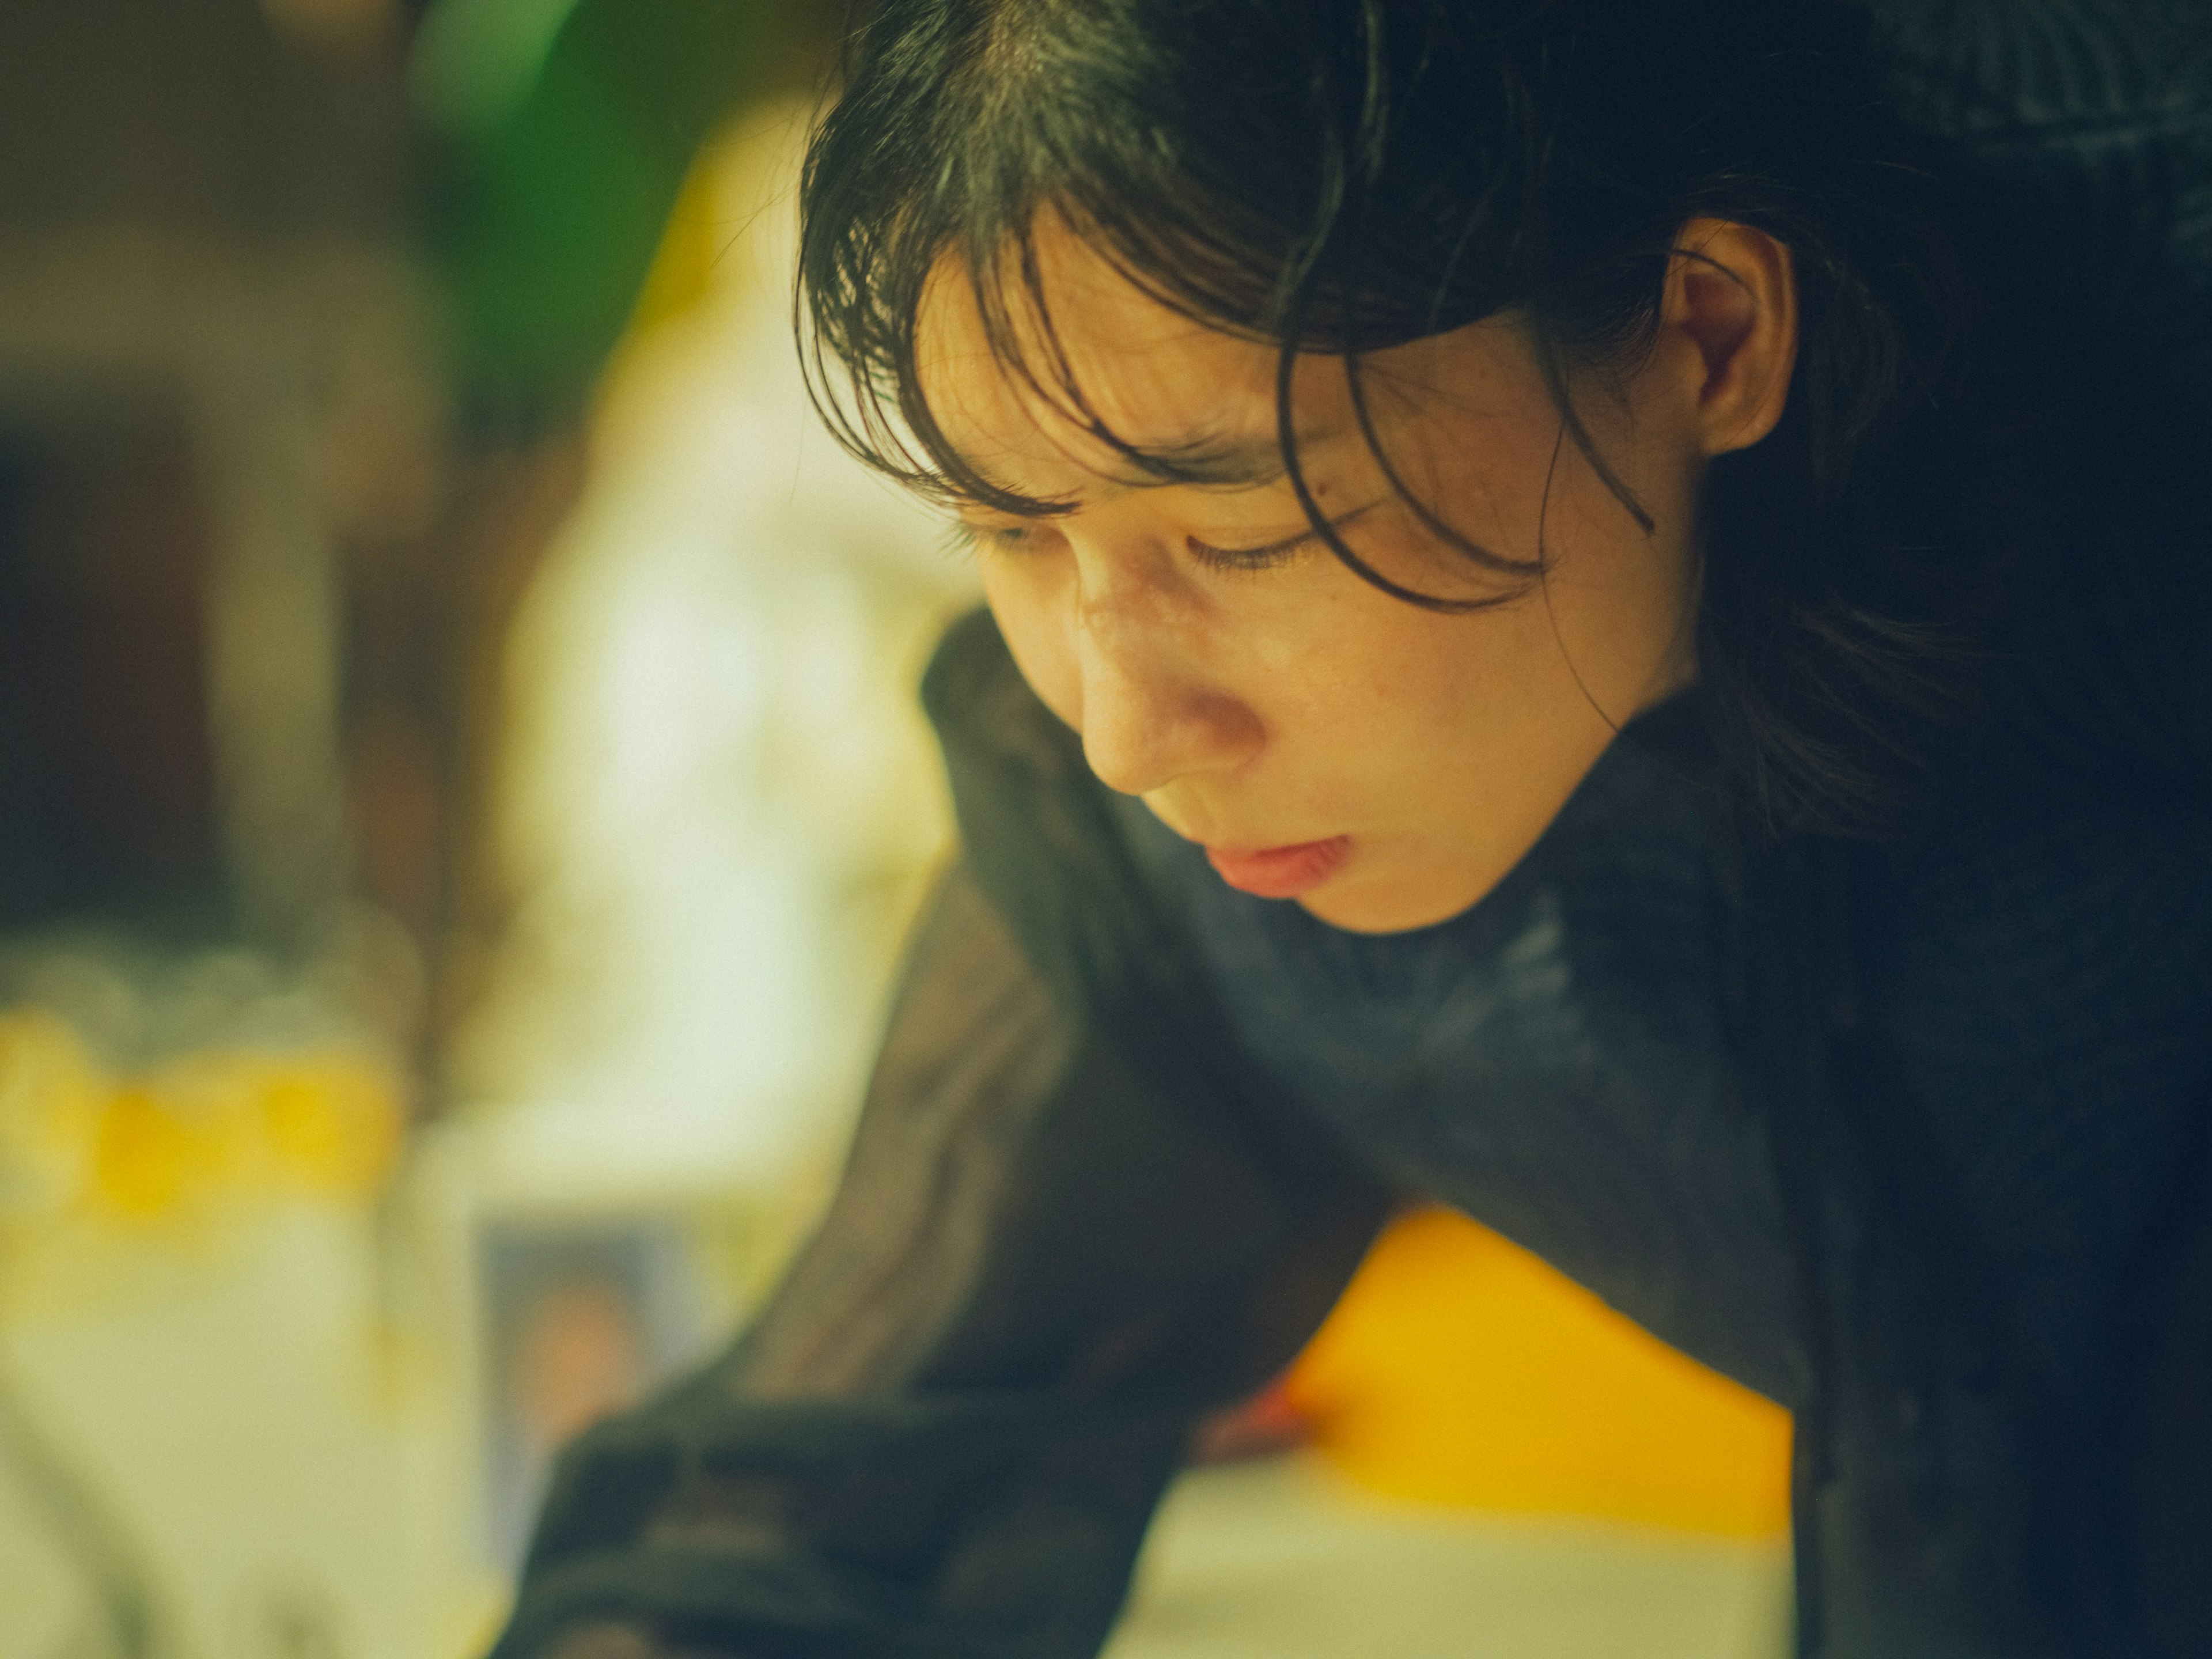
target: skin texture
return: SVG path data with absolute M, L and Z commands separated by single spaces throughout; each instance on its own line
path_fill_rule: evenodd
M 1436 596 L 1498 601 L 1465 614 L 1437 614 L 1390 597 L 1360 579 L 1313 538 L 1274 448 L 1276 348 L 1204 327 L 1149 299 L 1061 226 L 1039 226 L 1039 260 L 1056 336 L 1075 382 L 1108 428 L 1145 451 L 1195 461 L 1222 454 L 1218 482 L 1158 485 L 1089 434 L 988 349 L 963 270 L 940 270 L 921 315 L 923 391 L 951 441 L 994 482 L 1073 509 L 1036 520 L 969 509 L 987 597 L 1017 662 L 1042 701 L 1077 731 L 1101 781 L 1143 800 L 1176 833 L 1231 855 L 1348 836 L 1344 857 L 1295 901 L 1326 923 L 1368 933 L 1443 921 L 1480 901 L 1533 846 L 1624 723 L 1693 678 L 1698 493 L 1711 457 L 1759 441 L 1781 416 L 1796 343 L 1796 290 L 1788 250 L 1761 232 L 1723 221 L 1688 221 L 1668 265 L 1654 349 L 1625 373 L 1575 384 L 1576 405 L 1601 453 L 1654 522 L 1648 535 L 1568 440 L 1522 330 L 1509 314 L 1366 356 L 1362 369 L 1383 453 L 1417 499 L 1465 538 L 1515 559 L 1547 558 L 1541 582 L 1487 572 L 1423 526 L 1358 433 L 1344 359 L 1301 356 L 1291 384 L 1302 468 L 1318 505 L 1354 551 L 1389 580 Z

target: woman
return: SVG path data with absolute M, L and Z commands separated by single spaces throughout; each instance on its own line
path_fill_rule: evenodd
M 2212 368 L 2212 33 L 2197 12 L 2144 3 L 1653 6 L 1648 0 L 887 0 L 866 22 L 805 177 L 801 308 L 822 404 L 848 446 L 946 507 L 977 546 L 990 610 L 953 630 L 925 686 L 959 805 L 964 852 L 923 922 L 841 1194 L 777 1298 L 729 1356 L 567 1456 L 501 1655 L 1089 1655 L 1104 1638 L 1148 1514 L 1196 1418 L 1265 1380 L 1314 1328 L 1397 1197 L 1441 1196 L 1533 1248 L 1660 1335 L 1795 1411 L 1800 1651 L 1852 1659 L 2212 1652 L 2203 1581 L 2212 1440 L 2212 935 L 2206 371 Z

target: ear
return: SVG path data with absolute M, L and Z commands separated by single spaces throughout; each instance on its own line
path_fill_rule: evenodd
M 1798 317 L 1793 256 L 1788 246 L 1761 230 L 1729 221 L 1693 217 L 1680 227 L 1668 267 L 1661 312 L 1661 338 L 1681 347 L 1672 354 L 1694 399 L 1693 423 L 1704 453 L 1709 457 L 1749 447 L 1771 433 L 1784 412 L 1797 348 Z

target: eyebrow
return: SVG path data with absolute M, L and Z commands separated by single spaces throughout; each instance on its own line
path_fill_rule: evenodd
M 1285 477 L 1288 471 L 1279 439 L 1272 434 L 1264 437 L 1235 438 L 1196 437 L 1164 447 L 1131 447 L 1153 466 L 1120 473 L 1097 472 L 1108 500 L 1124 493 L 1176 487 L 1230 490 L 1258 488 Z M 1341 439 L 1346 428 L 1334 426 L 1292 434 L 1299 453 Z
M 1288 469 L 1279 437 L 1271 433 L 1263 438 L 1229 439 L 1200 437 L 1160 447 L 1143 447 L 1139 453 L 1156 465 L 1133 476 L 1109 476 L 1107 483 L 1114 490 L 1134 490 L 1182 485 L 1218 489 L 1250 488 L 1270 483 L 1285 476 Z M 1293 434 L 1292 442 L 1301 453 L 1340 437 L 1341 428 L 1333 428 Z

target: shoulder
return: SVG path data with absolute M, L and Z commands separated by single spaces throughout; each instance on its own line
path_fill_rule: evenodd
M 1198 956 L 1181 920 L 1164 908 L 1146 882 L 1109 790 L 1090 771 L 1078 735 L 1042 704 L 1026 684 L 989 612 L 978 609 L 949 629 L 923 678 L 922 701 L 939 741 L 968 868 L 1064 1007 L 1091 1018 L 1141 1030 L 1140 1048 L 1205 1047 L 1217 1018 Z
M 2212 8 L 2197 0 L 1869 0 L 1867 9 L 1882 91 L 1898 118 L 1939 144 L 1965 175 L 1957 199 L 1981 235 L 2005 244 L 1994 256 L 2023 263 L 2043 282 L 2097 280 L 2128 289 L 2127 304 L 2152 311 L 2151 328 L 2183 334 L 2200 368 L 2212 358 L 2212 321 L 2204 315 L 2212 279 Z
M 2195 0 L 1863 0 L 1891 95 L 1912 124 L 1950 136 L 2019 146 L 2081 144 L 2101 137 L 2187 137 L 2207 105 L 2206 71 L 2212 64 L 2212 11 Z
M 1986 486 L 1953 507 L 1966 540 L 2000 549 L 2007 649 L 2015 659 L 2020 711 L 2073 757 L 2148 775 L 2147 768 L 2202 781 L 2212 769 L 2212 8 L 2197 0 L 1866 0 L 1884 88 L 1900 118 L 1930 138 L 1946 170 L 1978 303 L 1953 416 L 1972 433 L 1963 456 Z
M 940 745 L 968 855 L 983 869 L 1035 855 L 1042 838 L 1056 841 L 1062 859 L 1087 862 L 1104 855 L 1110 834 L 1102 788 L 1088 768 L 1078 735 L 1042 703 L 1024 679 L 989 611 L 980 607 L 957 619 L 942 637 L 922 678 L 921 702 Z

